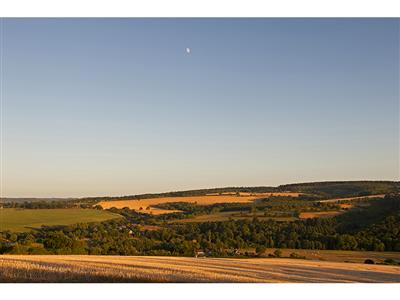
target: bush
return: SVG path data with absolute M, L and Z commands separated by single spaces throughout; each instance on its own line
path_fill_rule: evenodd
M 304 256 L 302 256 L 295 252 L 294 252 L 290 254 L 290 258 L 299 259 L 306 259 L 306 257 Z
M 49 253 L 44 247 L 42 244 L 35 244 L 28 248 L 28 253 L 32 255 L 42 255 L 49 254 Z
M 277 257 L 281 257 L 282 255 L 282 251 L 279 249 L 278 249 L 274 251 L 274 256 Z
M 384 262 L 385 264 L 392 265 L 397 265 L 396 261 L 390 258 L 389 259 L 385 259 Z
M 367 259 L 363 262 L 366 264 L 375 264 L 375 262 L 371 259 Z

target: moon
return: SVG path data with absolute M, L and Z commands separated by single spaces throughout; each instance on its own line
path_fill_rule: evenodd
M 191 49 L 187 47 L 186 49 L 186 53 L 189 54 L 191 53 Z

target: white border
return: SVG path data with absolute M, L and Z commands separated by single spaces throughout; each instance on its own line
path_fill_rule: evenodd
M 276 0 L 272 1 L 250 0 L 245 1 L 231 0 L 200 0 L 196 1 L 182 0 L 147 0 L 139 1 L 117 0 L 112 1 L 98 0 L 71 0 L 67 1 L 47 0 L 0 0 L 0 17 L 399 17 L 400 13 L 398 0 L 382 0 L 378 1 L 366 0 L 337 0 L 333 1 L 313 0 Z M 178 284 L 87 284 L 47 284 L 24 285 L 16 284 L 0 284 L 0 298 L 5 299 L 13 299 L 48 300 L 94 299 L 98 300 L 124 298 L 172 300 L 237 299 L 305 299 L 309 300 L 318 299 L 334 300 L 341 299 L 380 299 L 388 297 L 393 298 L 400 293 L 400 284 L 252 284 Z
M 192 300 L 219 299 L 239 300 L 250 299 L 275 299 L 316 300 L 361 299 L 374 299 L 395 298 L 399 294 L 400 284 L 85 284 L 32 284 L 28 285 L 16 284 L 2 284 L 0 288 L 1 297 L 5 299 L 55 300 L 88 299 L 105 300 L 126 298 L 127 299 Z
M 399 2 L 398 0 L 321 0 L 235 0 L 134 0 L 116 0 L 110 1 L 102 0 L 0 0 L 0 16 L 7 17 L 372 17 L 398 17 L 400 13 Z

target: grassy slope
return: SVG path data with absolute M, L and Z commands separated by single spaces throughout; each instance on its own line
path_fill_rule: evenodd
M 0 209 L 0 231 L 10 230 L 17 232 L 28 231 L 32 228 L 38 228 L 44 225 L 50 226 L 53 225 L 67 225 L 84 222 L 99 222 L 118 217 L 120 216 L 106 211 L 89 209 L 16 209 L 10 208 L 8 209 Z
M 244 259 L 210 258 L 164 257 L 129 257 L 107 256 L 36 256 L 4 255 L 0 258 L 0 282 L 316 282 L 400 282 L 400 266 L 371 265 L 350 263 L 302 260 L 296 259 Z
M 280 249 L 282 253 L 282 257 L 289 257 L 291 253 L 296 253 L 300 255 L 305 257 L 310 260 L 315 260 L 335 262 L 363 263 L 367 259 L 372 259 L 376 263 L 383 263 L 385 259 L 392 259 L 396 261 L 400 262 L 400 252 L 387 252 L 365 251 L 354 251 L 332 250 L 322 250 L 300 249 Z M 266 255 L 271 254 L 277 249 L 266 249 Z

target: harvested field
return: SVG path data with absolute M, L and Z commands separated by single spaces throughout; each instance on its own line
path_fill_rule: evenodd
M 311 282 L 315 283 L 344 282 L 400 282 L 400 267 L 396 266 L 372 265 L 292 259 L 238 259 L 216 258 L 153 257 L 84 256 L 32 256 L 2 255 L 0 259 L 0 282 Z
M 164 228 L 159 226 L 153 225 L 139 225 L 140 232 L 141 231 L 155 231 L 163 229 Z
M 113 207 L 118 208 L 122 208 L 127 207 L 141 213 L 145 213 L 157 215 L 176 212 L 180 212 L 177 210 L 168 210 L 155 208 L 151 206 L 163 203 L 178 202 L 184 202 L 195 203 L 199 205 L 210 205 L 218 203 L 246 203 L 251 202 L 257 199 L 273 196 L 285 196 L 298 197 L 302 193 L 290 192 L 282 192 L 260 193 L 253 193 L 241 192 L 238 194 L 234 192 L 227 192 L 223 193 L 211 193 L 204 196 L 173 197 L 166 197 L 143 199 L 138 200 L 134 199 L 130 200 L 102 201 L 96 204 L 102 206 L 105 210 Z
M 136 200 L 106 201 L 102 201 L 97 204 L 101 206 L 106 209 L 113 207 L 118 208 L 122 208 L 127 207 L 141 213 L 148 213 L 156 215 L 168 213 L 177 212 L 176 210 L 168 210 L 155 208 L 150 206 L 163 203 L 180 202 L 184 202 L 195 203 L 199 205 L 209 205 L 219 203 L 248 203 L 260 198 L 260 196 L 247 196 L 225 195 L 219 196 L 204 196 L 182 197 L 169 197 L 155 198 Z
M 342 211 L 323 211 L 321 212 L 302 212 L 299 214 L 299 218 L 301 219 L 318 218 L 326 218 L 333 217 L 342 213 L 344 212 Z
M 349 209 L 354 207 L 354 205 L 352 204 L 347 203 L 345 204 L 338 204 L 341 209 Z

